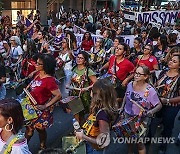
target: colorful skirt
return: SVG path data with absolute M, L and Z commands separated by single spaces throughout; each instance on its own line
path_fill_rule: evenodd
M 54 106 L 49 107 L 48 109 L 46 109 L 40 113 L 36 113 L 38 114 L 38 118 L 31 121 L 31 122 L 30 126 L 34 128 L 41 129 L 45 129 L 51 127 L 53 123 L 53 112 Z

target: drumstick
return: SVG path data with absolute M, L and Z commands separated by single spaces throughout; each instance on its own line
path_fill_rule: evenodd
M 36 101 L 28 91 L 24 88 L 23 91 L 24 89 L 24 91 L 30 99 L 32 101 L 33 105 L 37 105 L 37 102 Z
M 81 88 L 78 88 L 71 86 L 66 88 L 69 88 L 67 89 L 74 90 L 79 90 L 80 92 Z
M 140 105 L 135 101 L 131 99 L 129 100 L 133 103 L 145 112 L 146 110 Z

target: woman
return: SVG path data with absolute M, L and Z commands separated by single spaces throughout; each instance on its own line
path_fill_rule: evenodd
M 108 53 L 109 57 L 111 55 L 115 55 L 115 51 L 117 47 L 119 44 L 120 43 L 121 43 L 120 37 L 116 37 L 114 40 L 113 45 L 106 53 Z
M 152 54 L 154 55 L 159 63 L 159 69 L 162 69 L 164 65 L 164 60 L 165 56 L 167 53 L 167 37 L 164 35 L 160 35 L 158 38 L 157 45 L 155 46 Z
M 117 47 L 115 53 L 115 55 L 111 56 L 109 60 L 100 70 L 101 71 L 105 69 L 108 69 L 108 73 L 112 75 L 114 79 L 112 80 L 116 80 L 116 82 L 120 83 L 116 88 L 117 95 L 120 100 L 118 101 L 122 101 L 122 99 L 124 96 L 125 92 L 125 88 L 128 83 L 133 77 L 133 75 L 129 75 L 134 71 L 134 66 L 126 57 L 125 59 L 125 55 L 128 49 L 127 45 L 124 43 L 120 43 Z
M 174 47 L 171 49 L 170 49 L 165 58 L 165 62 L 168 63 L 171 58 L 174 54 L 180 54 L 180 47 L 176 46 Z
M 102 45 L 103 45 L 103 40 L 101 39 L 97 39 L 94 47 L 91 48 L 90 53 L 90 64 L 94 69 L 96 72 L 97 68 L 99 68 L 102 63 L 103 65 L 103 63 L 105 59 L 105 52 Z
M 90 33 L 88 32 L 86 32 L 86 34 L 85 32 L 82 40 L 81 49 L 83 49 L 85 51 L 89 52 L 92 47 L 94 46 L 94 42 L 92 38 Z
M 39 24 L 35 24 L 37 25 L 34 25 L 33 30 L 33 34 L 31 38 L 36 42 L 34 43 L 38 43 L 38 33 L 41 29 L 41 26 Z
M 0 55 L 4 58 L 8 57 L 6 56 L 9 55 L 10 49 L 9 45 L 8 44 L 4 39 L 4 36 L 1 32 L 0 35 Z
M 35 129 L 38 131 L 40 140 L 40 149 L 45 149 L 46 147 L 46 141 L 47 137 L 46 128 L 50 127 L 53 123 L 53 107 L 56 102 L 61 99 L 61 93 L 56 82 L 54 77 L 53 77 L 55 70 L 56 63 L 54 58 L 50 55 L 46 54 L 40 54 L 37 61 L 36 69 L 38 72 L 34 79 L 27 88 L 29 87 L 32 97 L 36 100 L 37 104 L 37 109 L 41 111 L 41 115 L 38 111 L 38 119 L 32 120 L 30 126 L 29 124 L 26 128 L 26 137 L 28 141 L 28 143 L 33 135 Z
M 69 31 L 66 31 L 66 37 L 70 39 L 71 45 L 71 50 L 76 51 L 77 49 L 77 42 L 76 37 L 73 32 Z
M 10 40 L 11 44 L 10 54 L 11 62 L 15 65 L 16 63 L 16 65 L 20 63 L 22 59 L 23 51 L 21 47 L 21 43 L 19 38 L 16 36 L 12 36 Z
M 152 55 L 153 48 L 152 45 L 148 44 L 144 47 L 143 51 L 143 55 L 139 55 L 136 59 L 135 62 L 136 66 L 143 65 L 147 66 L 151 72 L 151 73 L 155 71 L 156 70 L 158 70 L 158 64 L 157 59 L 153 56 Z
M 39 41 L 37 47 L 39 53 L 44 53 L 49 54 L 52 52 L 49 50 L 49 46 L 45 39 L 46 33 L 43 31 L 39 31 L 38 33 L 38 37 L 37 37 Z
M 11 99 L 5 99 L 0 101 L 0 116 L 1 120 L 0 125 L 0 153 L 4 153 L 16 154 L 20 153 L 25 154 L 31 154 L 31 153 L 28 148 L 27 142 L 24 136 L 21 132 L 21 130 L 23 126 L 24 118 L 22 110 L 20 103 L 15 100 Z M 6 144 L 7 146 L 4 145 Z
M 53 55 L 55 58 L 58 56 L 60 49 L 62 44 L 61 44 L 64 37 L 63 30 L 62 32 L 62 28 L 59 24 L 56 29 L 56 34 L 55 39 L 53 43 L 53 47 L 54 47 L 56 51 L 55 52 Z
M 111 36 L 111 32 L 109 30 L 105 30 L 103 33 L 103 46 L 105 49 L 105 51 L 107 51 L 113 46 L 113 42 L 110 38 Z
M 62 49 L 59 53 L 59 56 L 55 59 L 57 60 L 57 64 L 58 66 L 58 62 L 62 60 L 63 62 L 63 66 L 59 66 L 59 67 L 63 67 L 62 70 L 63 68 L 66 78 L 66 84 L 68 81 L 68 84 L 72 73 L 71 69 L 72 71 L 72 59 L 74 58 L 72 54 L 72 52 L 69 47 L 69 40 L 68 38 L 64 38 L 62 41 Z
M 143 54 L 142 51 L 142 41 L 140 37 L 136 37 L 134 40 L 134 44 L 133 45 L 135 46 L 130 49 L 130 54 L 129 59 L 133 64 L 135 60 L 138 56 Z
M 159 76 L 156 86 L 157 89 L 163 105 L 163 107 L 160 113 L 161 117 L 162 117 L 162 121 L 164 128 L 162 132 L 162 136 L 165 137 L 171 137 L 172 130 L 174 125 L 175 118 L 179 111 L 180 107 L 180 88 L 179 90 L 180 84 L 180 54 L 173 54 L 168 63 L 168 68 L 170 68 L 166 71 L 162 71 Z M 162 144 L 160 148 L 160 151 L 161 149 L 164 153 L 166 150 L 167 144 Z
M 170 33 L 168 36 L 168 45 L 169 49 L 170 49 L 176 46 L 177 44 L 176 39 L 177 41 L 177 35 L 174 33 Z
M 148 83 L 150 72 L 147 66 L 140 66 L 136 69 L 134 77 L 134 81 L 129 83 L 127 87 L 126 94 L 125 93 L 124 103 L 121 108 L 121 110 L 124 110 L 125 116 L 126 118 L 138 116 L 139 119 L 140 117 L 140 122 L 142 122 L 147 126 L 145 126 L 147 129 L 149 120 L 148 116 L 152 117 L 154 113 L 156 113 L 162 106 L 159 99 L 157 94 L 154 88 L 149 84 Z M 139 153 L 140 154 L 146 154 L 146 149 L 144 144 L 142 143 L 138 143 L 137 146 Z M 133 146 L 129 144 L 128 147 L 128 153 L 133 153 Z M 142 114 L 142 110 L 133 102 L 135 102 L 144 108 L 146 112 L 143 112 Z M 143 136 L 145 135 L 144 133 Z
M 70 88 L 70 86 L 74 88 L 79 88 L 79 90 L 72 89 L 71 94 L 73 96 L 79 96 L 79 93 L 81 93 L 80 97 L 84 106 L 84 111 L 80 112 L 79 114 L 75 115 L 75 117 L 82 125 L 82 123 L 84 119 L 84 115 L 88 113 L 89 113 L 90 101 L 90 94 L 89 90 L 91 89 L 93 85 L 96 81 L 97 80 L 95 74 L 89 67 L 89 55 L 84 51 L 80 51 L 77 56 L 76 59 L 77 66 L 73 67 L 72 72 L 71 83 L 65 87 Z
M 49 26 L 49 30 L 48 30 L 51 36 L 54 37 L 56 36 L 56 27 L 54 22 L 52 22 L 50 28 Z
M 24 54 L 22 64 L 22 68 L 21 72 L 22 78 L 27 77 L 33 72 L 36 70 L 36 60 L 38 59 L 35 59 L 35 54 L 37 54 L 37 51 L 35 43 L 33 39 L 28 38 L 25 42 L 25 44 L 23 46 Z
M 152 42 L 148 37 L 148 31 L 147 30 L 143 30 L 141 33 L 142 41 L 143 46 L 146 46 L 148 44 L 152 44 Z
M 98 80 L 93 86 L 91 93 L 92 100 L 91 101 L 90 113 L 88 118 L 85 124 L 82 126 L 84 130 L 78 131 L 76 133 L 77 138 L 81 139 L 86 141 L 86 146 L 87 154 L 101 154 L 105 153 L 105 148 L 109 145 L 110 141 L 110 124 L 115 120 L 115 116 L 113 111 L 117 111 L 117 105 L 115 92 L 113 86 L 109 84 L 108 80 Z M 99 137 L 104 135 L 106 135 L 107 139 L 103 142 L 106 144 L 101 145 L 97 142 L 104 138 Z M 98 136 L 98 140 L 97 139 Z

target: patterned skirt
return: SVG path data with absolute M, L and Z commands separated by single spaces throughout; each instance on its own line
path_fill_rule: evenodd
M 38 116 L 38 117 L 39 118 L 35 119 L 32 120 L 30 125 L 29 126 L 34 128 L 41 129 L 45 129 L 51 127 L 53 123 L 53 112 L 54 106 L 53 106 L 49 107 L 50 108 L 44 110 L 41 112 L 37 112 Z

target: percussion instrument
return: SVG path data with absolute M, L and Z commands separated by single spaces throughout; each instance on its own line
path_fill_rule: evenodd
M 27 87 L 26 79 L 28 78 L 26 78 L 18 82 L 17 83 L 15 87 L 16 95 L 20 95 L 23 91 L 23 89 Z
M 26 97 L 22 100 L 21 104 L 21 108 L 22 106 L 23 113 L 25 120 L 25 122 L 30 121 L 34 119 L 38 118 L 38 116 L 36 112 L 36 110 L 31 103 L 30 99 L 28 98 L 30 97 Z
M 58 68 L 55 72 L 55 77 L 59 80 L 63 79 L 65 77 L 64 68 Z
M 24 89 L 24 91 L 27 96 L 25 98 L 24 97 L 20 103 L 22 108 L 24 117 L 25 118 L 25 122 L 26 126 L 31 120 L 38 118 L 38 115 L 42 114 L 41 113 L 41 111 L 37 110 L 38 109 L 34 106 L 38 104 L 37 103 L 36 101 L 28 91 L 28 90 L 24 88 L 23 91 Z
M 133 116 L 135 117 L 131 117 L 123 119 L 122 119 L 116 124 L 112 126 L 112 128 L 114 131 L 117 137 L 129 137 L 138 138 L 142 136 L 146 131 L 147 129 L 145 123 L 143 122 L 140 123 L 139 127 L 136 127 L 136 123 L 138 119 L 138 116 Z
M 68 104 L 68 106 L 71 110 L 72 114 L 74 115 L 82 111 L 83 109 L 84 111 L 84 107 L 81 100 L 78 96 L 70 96 L 61 100 L 61 103 L 66 104 Z
M 83 141 L 79 141 L 75 136 L 66 136 L 62 138 L 62 145 L 63 151 L 64 149 L 67 153 L 76 154 L 86 154 L 86 146 L 84 142 Z

